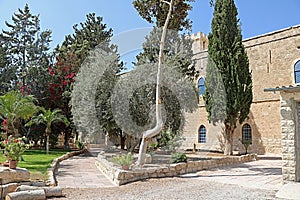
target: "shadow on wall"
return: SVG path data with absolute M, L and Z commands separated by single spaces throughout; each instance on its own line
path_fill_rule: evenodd
M 242 124 L 238 124 L 234 134 L 234 148 L 233 146 L 234 151 L 238 151 L 242 154 L 246 152 L 244 145 L 242 143 L 242 130 L 244 125 L 246 124 L 250 125 L 251 129 L 252 140 L 252 144 L 250 145 L 248 149 L 248 153 L 266 154 L 266 149 L 261 138 L 261 135 L 258 129 L 253 116 L 252 112 L 249 113 L 249 118 Z

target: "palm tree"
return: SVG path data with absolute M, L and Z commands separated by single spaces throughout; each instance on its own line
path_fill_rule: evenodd
M 52 111 L 49 109 L 47 110 L 43 108 L 41 108 L 41 112 L 39 115 L 33 116 L 31 120 L 26 124 L 26 126 L 30 126 L 33 124 L 45 124 L 46 126 L 45 133 L 46 131 L 46 149 L 47 155 L 49 152 L 49 138 L 51 134 L 51 127 L 52 123 L 61 122 L 66 123 L 64 124 L 69 125 L 69 122 L 66 117 L 62 114 L 60 109 L 56 109 Z
M 31 95 L 24 95 L 19 92 L 15 91 L 11 91 L 4 94 L 6 95 L 0 96 L 0 117 L 2 120 L 6 120 L 6 130 L 7 138 L 10 133 L 13 135 L 15 134 L 18 135 L 18 129 L 15 127 L 20 123 L 20 119 L 24 119 L 26 120 L 28 119 L 36 113 L 39 109 L 39 107 L 34 104 L 35 98 Z

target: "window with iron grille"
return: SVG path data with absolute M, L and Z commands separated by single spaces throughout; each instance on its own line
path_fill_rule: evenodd
M 206 129 L 204 125 L 201 125 L 199 129 L 199 137 L 198 142 L 201 143 L 206 143 Z
M 251 128 L 249 124 L 245 124 L 244 126 L 243 124 L 242 131 L 242 143 L 245 144 L 248 142 L 250 142 L 251 145 L 252 143 L 252 132 Z
M 198 82 L 198 89 L 199 95 L 202 95 L 200 96 L 204 95 L 205 91 L 204 78 L 200 78 Z

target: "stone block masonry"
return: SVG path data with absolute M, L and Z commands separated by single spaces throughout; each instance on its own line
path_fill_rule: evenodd
M 300 143 L 299 138 L 299 117 L 300 113 L 298 113 L 300 108 L 299 106 L 300 98 L 300 94 L 298 91 L 297 93 L 281 92 L 281 106 L 280 110 L 281 118 L 282 145 L 282 154 L 283 164 L 282 168 L 283 180 L 284 182 L 291 181 L 300 181 L 300 164 L 299 147 Z
M 243 41 L 249 60 L 250 68 L 252 72 L 253 90 L 253 101 L 248 119 L 242 124 L 238 126 L 235 132 L 234 150 L 244 152 L 243 146 L 238 139 L 242 139 L 242 126 L 246 123 L 250 125 L 252 132 L 252 144 L 248 150 L 249 153 L 281 155 L 281 132 L 280 121 L 281 117 L 280 112 L 280 97 L 279 93 L 264 92 L 264 88 L 272 88 L 293 85 L 295 84 L 294 75 L 294 68 L 295 64 L 300 58 L 299 50 L 300 38 L 300 25 L 295 26 L 250 38 Z M 198 149 L 211 150 L 218 150 L 218 139 L 216 136 L 221 133 L 221 125 L 214 126 L 208 123 L 207 116 L 202 96 L 200 96 L 199 103 L 199 109 L 194 114 L 187 113 L 185 117 L 185 124 L 182 136 L 187 139 L 183 142 L 182 149 L 192 149 L 195 143 Z M 194 60 L 196 61 L 196 68 L 199 72 L 199 78 L 206 76 L 206 66 L 208 54 L 206 46 L 209 42 L 205 35 L 200 33 L 196 35 L 192 35 L 193 43 Z M 206 143 L 199 143 L 199 127 L 202 125 L 206 126 Z M 197 80 L 194 84 L 197 86 Z

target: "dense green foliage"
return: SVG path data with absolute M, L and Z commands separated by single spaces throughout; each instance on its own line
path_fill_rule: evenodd
M 150 23 L 155 23 L 156 27 L 163 27 L 164 24 L 167 16 L 168 10 L 168 5 L 160 0 L 134 0 L 133 5 L 138 12 L 141 17 Z M 183 28 L 190 29 L 191 27 L 191 22 L 188 18 L 187 20 L 188 13 L 192 8 L 192 7 L 189 3 L 195 1 L 193 0 L 173 0 L 174 2 L 172 17 L 169 22 L 168 29 L 175 30 L 182 30 Z
M 112 36 L 112 29 L 103 23 L 103 18 L 91 13 L 86 15 L 86 21 L 73 26 L 73 34 L 67 35 L 61 45 L 57 45 L 54 51 L 50 53 L 51 30 L 41 30 L 39 15 L 32 14 L 27 3 L 23 9 L 19 9 L 12 17 L 12 23 L 6 22 L 7 30 L 3 30 L 0 34 L 0 78 L 2 82 L 0 89 L 0 94 L 4 94 L 13 89 L 17 91 L 26 98 L 36 99 L 35 104 L 45 108 L 40 116 L 35 116 L 31 122 L 36 121 L 34 125 L 25 128 L 24 124 L 38 109 L 35 105 L 24 107 L 27 111 L 26 116 L 16 116 L 16 110 L 8 112 L 14 115 L 12 119 L 6 114 L 2 112 L 2 120 L 8 119 L 7 131 L 14 133 L 21 129 L 21 133 L 37 143 L 44 144 L 50 139 L 44 137 L 44 128 L 48 135 L 55 145 L 58 135 L 63 132 L 65 137 L 65 147 L 68 147 L 68 141 L 72 134 L 76 132 L 70 105 L 72 91 L 74 86 L 75 78 L 79 73 L 81 66 L 93 50 L 98 46 L 107 53 L 116 53 L 117 47 L 109 43 Z M 176 31 L 169 31 L 165 52 L 164 64 L 182 75 L 178 78 L 175 74 L 177 79 L 185 78 L 193 81 L 197 75 L 193 61 L 191 48 L 192 42 L 186 35 L 177 34 L 179 30 L 189 29 L 192 23 L 186 18 L 188 11 L 192 9 L 189 3 L 195 0 L 174 0 L 173 16 L 168 28 Z M 124 68 L 117 55 L 113 63 L 100 79 L 96 93 L 96 110 L 101 129 L 105 132 L 123 137 L 127 134 L 118 127 L 111 110 L 111 98 L 114 87 L 120 78 L 119 73 Z M 130 104 L 132 114 L 135 121 L 143 126 L 151 121 L 150 113 L 155 100 L 155 84 L 137 88 Z M 182 113 L 183 107 L 172 89 L 164 85 L 162 90 L 166 120 L 165 126 L 175 131 L 180 129 L 182 124 Z M 149 17 L 153 18 L 158 28 L 162 26 L 166 18 L 167 4 L 155 1 L 134 1 L 134 6 L 142 17 L 150 22 Z M 161 30 L 156 27 L 145 41 L 142 52 L 138 57 L 137 66 L 156 63 L 158 58 Z M 47 113 L 59 108 L 63 115 L 71 122 L 70 126 L 60 123 L 49 125 L 40 124 Z M 181 84 L 178 80 L 172 79 L 174 84 Z M 187 108 L 192 111 L 193 104 Z
M 25 142 L 23 142 L 27 139 L 25 137 L 19 138 L 14 138 L 11 136 L 9 136 L 7 140 L 3 141 L 0 143 L 3 148 L 4 146 L 4 153 L 7 159 L 12 160 L 19 161 L 20 158 L 24 152 L 30 148 L 30 146 L 29 144 L 25 144 Z
M 132 165 L 132 164 L 134 160 L 134 159 L 133 155 L 129 152 L 127 154 L 123 154 L 116 156 L 113 157 L 113 162 L 114 162 L 122 166 L 128 166 Z
M 115 64 L 105 71 L 101 77 L 96 91 L 96 98 L 95 96 L 96 106 L 95 104 L 96 109 L 97 117 L 99 121 L 99 124 L 101 128 L 104 132 L 110 136 L 115 136 L 120 137 L 120 139 L 121 147 L 124 148 L 124 142 L 125 138 L 114 117 L 112 112 L 111 101 L 112 94 L 114 90 L 114 88 L 117 82 L 121 77 L 116 74 L 121 71 L 120 70 L 116 61 Z
M 0 77 L 1 83 L 0 90 L 0 94 L 5 94 L 11 87 L 11 80 L 16 80 L 16 76 L 14 70 L 14 68 L 8 66 L 9 62 L 8 58 L 9 59 L 7 50 L 7 46 L 4 45 L 3 41 L 0 41 Z
M 182 73 L 183 77 L 193 80 L 198 77 L 198 72 L 195 67 L 195 62 L 193 59 L 193 55 L 192 46 L 193 40 L 185 34 L 180 34 L 176 31 L 168 30 L 164 47 L 164 53 L 163 62 L 173 69 L 180 73 Z M 153 64 L 158 63 L 159 50 L 160 42 L 160 38 L 162 33 L 162 29 L 154 27 L 150 34 L 145 37 L 145 41 L 142 46 L 143 48 L 142 52 L 137 55 L 137 63 L 133 63 L 137 66 L 148 63 L 152 63 L 154 68 L 157 66 Z
M 211 26 L 212 26 L 212 31 L 208 37 L 209 41 L 208 52 L 210 58 L 207 69 L 207 77 L 205 81 L 206 91 L 204 97 L 210 121 L 215 122 L 220 121 L 224 122 L 225 130 L 226 143 L 232 144 L 232 136 L 237 122 L 242 123 L 247 118 L 250 111 L 250 107 L 252 102 L 252 79 L 247 55 L 244 47 L 242 43 L 242 38 L 240 26 L 237 17 L 238 13 L 235 5 L 234 0 L 216 0 L 214 10 L 214 15 Z M 220 105 L 221 100 L 225 102 L 225 109 L 221 108 L 221 113 L 216 113 L 218 109 L 216 106 Z M 232 146 L 225 148 L 225 154 L 232 154 Z M 220 75 L 211 74 L 214 71 L 220 73 Z M 216 85 L 220 89 L 213 90 Z M 216 92 L 223 92 L 223 94 L 216 94 Z M 221 88 L 220 83 L 225 86 Z M 217 69 L 212 69 L 214 67 Z
M 101 48 L 110 51 L 115 51 L 115 46 L 109 44 L 110 40 L 112 36 L 112 29 L 108 29 L 106 24 L 103 23 L 103 18 L 95 15 L 95 13 L 91 13 L 86 16 L 86 21 L 79 24 L 73 26 L 74 33 L 66 36 L 64 41 L 61 46 L 57 46 L 55 50 L 56 58 L 56 63 L 52 67 L 51 71 L 53 75 L 53 82 L 51 83 L 52 89 L 51 102 L 54 104 L 50 107 L 53 109 L 56 108 L 60 108 L 64 114 L 68 119 L 71 123 L 73 117 L 71 111 L 70 103 L 71 97 L 71 93 L 73 89 L 73 85 L 75 81 L 75 77 L 78 73 L 82 64 L 89 54 L 90 52 L 94 50 L 96 46 L 101 45 Z M 75 128 L 73 124 L 71 124 L 72 129 L 62 126 L 60 132 L 62 129 L 65 134 L 65 140 L 68 141 L 71 135 Z M 66 142 L 65 144 L 66 148 L 69 144 Z
M 199 75 L 195 68 L 195 64 L 192 58 L 193 54 L 192 49 L 192 40 L 184 35 L 182 35 L 175 31 L 168 31 L 165 44 L 164 59 L 165 67 L 168 67 L 172 71 L 182 75 L 180 78 L 184 78 L 192 81 Z M 148 125 L 150 129 L 153 124 L 151 110 L 155 104 L 156 84 L 149 84 L 140 86 L 134 91 L 134 95 L 131 100 L 131 113 L 135 122 L 141 126 Z M 176 132 L 182 128 L 183 122 L 183 117 L 182 108 L 177 97 L 170 88 L 166 87 L 165 83 L 162 83 L 163 86 L 161 92 L 162 101 L 165 111 L 165 129 L 169 128 L 173 131 Z M 155 28 L 146 38 L 146 40 L 143 44 L 143 50 L 137 57 L 137 63 L 135 63 L 137 68 L 143 68 L 145 64 L 152 67 L 155 72 L 158 61 L 159 47 L 160 43 L 161 29 Z M 165 74 L 167 82 L 168 76 L 172 77 L 172 74 Z
M 181 144 L 184 139 L 180 134 L 180 133 L 173 131 L 170 129 L 166 129 L 168 130 L 163 130 L 158 138 L 158 147 L 160 147 L 164 150 L 165 150 L 169 151 L 174 152 L 179 148 Z
M 170 159 L 170 163 L 174 164 L 173 163 L 187 162 L 187 158 L 186 154 L 179 152 L 175 153 L 172 153 Z
M 5 24 L 9 30 L 3 30 L 0 36 L 0 42 L 4 48 L 9 61 L 6 65 L 0 66 L 4 69 L 0 71 L 2 77 L 7 77 L 1 81 L 5 86 L 3 89 L 2 93 L 10 89 L 16 89 L 19 87 L 24 93 L 33 94 L 37 99 L 41 100 L 48 87 L 47 87 L 49 76 L 47 69 L 51 61 L 51 56 L 49 50 L 50 49 L 49 44 L 51 41 L 51 30 L 41 31 L 39 17 L 40 16 L 31 14 L 30 11 L 29 6 L 26 4 L 23 10 L 18 8 L 18 13 L 15 13 L 12 17 L 13 24 L 6 22 Z
M 30 121 L 26 124 L 26 126 L 30 126 L 34 124 L 45 124 L 46 126 L 45 132 L 46 134 L 46 151 L 48 154 L 49 150 L 49 138 L 51 134 L 51 125 L 54 123 L 61 122 L 67 125 L 70 123 L 66 117 L 62 114 L 60 109 L 56 109 L 52 111 L 50 109 L 46 109 L 42 108 L 39 110 L 41 111 L 39 115 L 36 115 L 32 117 Z
M 6 137 L 10 134 L 15 134 L 17 137 L 18 135 L 22 125 L 21 119 L 23 119 L 27 120 L 32 116 L 38 111 L 38 107 L 33 103 L 35 103 L 35 99 L 33 96 L 29 95 L 24 96 L 24 95 L 19 92 L 13 90 L 8 92 L 4 95 L 0 96 L 0 119 L 5 120 L 6 122 L 5 126 L 3 128 L 6 132 Z

